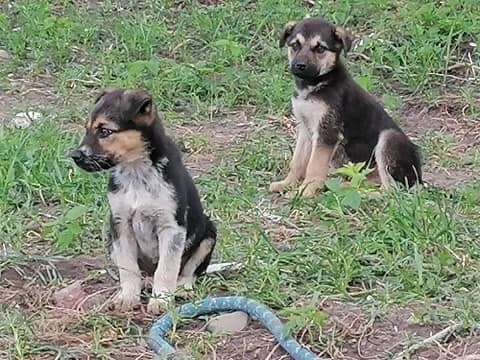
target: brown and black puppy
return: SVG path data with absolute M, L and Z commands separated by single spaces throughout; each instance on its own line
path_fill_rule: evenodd
M 112 170 L 107 193 L 111 212 L 109 234 L 107 244 L 113 261 L 119 269 L 121 289 L 116 298 L 116 305 L 125 310 L 139 303 L 143 283 L 141 271 L 154 276 L 152 294 L 148 306 L 149 312 L 158 313 L 179 285 L 191 286 L 196 276 L 205 271 L 209 263 L 216 241 L 216 228 L 204 212 L 195 186 L 182 161 L 180 152 L 166 133 L 150 96 L 147 92 L 118 89 L 104 91 L 97 99 L 86 126 L 86 134 L 81 144 L 71 155 L 78 166 L 87 171 Z
M 299 181 L 303 181 L 303 193 L 307 196 L 313 196 L 317 190 L 322 189 L 329 170 L 329 166 L 336 153 L 342 153 L 346 159 L 355 162 L 364 162 L 376 167 L 383 187 L 388 187 L 390 178 L 409 186 L 422 182 L 420 154 L 417 148 L 402 131 L 374 98 L 355 83 L 340 60 L 341 52 L 348 53 L 352 43 L 351 35 L 345 30 L 327 22 L 320 18 L 310 18 L 294 23 L 288 23 L 281 34 L 280 47 L 288 46 L 289 68 L 295 79 L 295 90 L 292 99 L 292 105 L 297 125 L 296 147 L 290 165 L 290 171 L 283 181 L 275 182 L 270 185 L 270 192 L 280 192 Z

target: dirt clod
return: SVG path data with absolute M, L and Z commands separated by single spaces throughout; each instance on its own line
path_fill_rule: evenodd
M 64 308 L 72 309 L 76 308 L 76 305 L 87 295 L 84 290 L 81 282 L 82 281 L 78 280 L 56 292 L 53 296 L 53 303 L 57 306 Z

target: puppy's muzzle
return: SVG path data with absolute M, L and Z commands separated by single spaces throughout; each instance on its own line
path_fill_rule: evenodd
M 73 150 L 70 154 L 70 156 L 77 166 L 84 170 L 88 172 L 92 172 L 110 169 L 114 164 L 112 160 L 104 156 L 100 155 L 92 154 L 85 150 L 80 147 L 80 148 Z
M 74 149 L 76 150 L 71 151 L 70 156 L 74 161 L 77 165 L 82 162 L 85 158 L 86 157 L 85 152 L 79 149 Z
M 296 61 L 291 64 L 290 70 L 292 74 L 303 79 L 314 79 L 318 77 L 318 69 L 316 66 L 300 61 Z

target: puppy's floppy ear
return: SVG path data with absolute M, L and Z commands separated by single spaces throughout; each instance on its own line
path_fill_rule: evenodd
M 132 121 L 140 126 L 150 126 L 154 121 L 156 116 L 153 101 L 151 96 L 145 91 L 137 90 L 139 91 L 125 91 L 125 100 L 132 112 Z
M 104 88 L 98 93 L 94 101 L 94 104 L 98 103 L 106 94 L 111 92 L 115 90 L 114 88 Z
M 279 46 L 280 48 L 284 47 L 286 42 L 288 38 L 292 33 L 297 23 L 298 22 L 292 21 L 290 22 L 288 22 L 284 27 L 281 34 L 279 42 Z
M 343 49 L 345 57 L 347 54 L 350 50 L 352 46 L 353 38 L 352 34 L 347 30 L 341 27 L 337 26 L 334 31 L 334 34 L 339 43 L 339 45 L 338 49 Z

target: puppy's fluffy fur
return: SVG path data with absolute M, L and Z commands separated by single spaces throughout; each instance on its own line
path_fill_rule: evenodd
M 389 187 L 390 178 L 409 186 L 422 182 L 420 154 L 417 148 L 402 131 L 374 98 L 355 83 L 340 60 L 341 52 L 347 53 L 351 47 L 352 41 L 350 34 L 345 30 L 329 23 L 320 18 L 311 18 L 296 22 L 288 23 L 281 34 L 280 46 L 288 46 L 289 69 L 295 80 L 295 91 L 291 101 L 297 124 L 297 136 L 295 149 L 287 177 L 282 181 L 271 183 L 270 191 L 279 192 L 299 181 L 303 181 L 303 191 L 305 195 L 312 196 L 324 186 L 330 164 L 335 156 L 343 155 L 344 161 L 365 162 L 371 166 L 376 167 L 383 187 Z
M 180 152 L 165 132 L 150 95 L 142 91 L 114 89 L 103 92 L 97 99 L 86 127 L 86 134 L 78 149 L 73 152 L 72 157 L 77 165 L 87 171 L 111 170 L 108 194 L 111 212 L 108 246 L 112 259 L 119 269 L 121 289 L 115 303 L 124 310 L 140 302 L 142 283 L 141 271 L 154 276 L 152 294 L 148 307 L 149 311 L 157 314 L 179 285 L 192 286 L 195 277 L 204 272 L 209 263 L 216 241 L 216 228 L 210 219 L 204 214 L 198 193 L 191 178 L 182 162 Z

